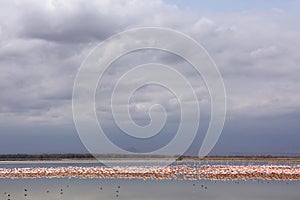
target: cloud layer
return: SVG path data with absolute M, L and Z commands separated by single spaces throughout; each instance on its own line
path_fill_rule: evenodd
M 159 0 L 151 1 L 103 1 L 91 0 L 88 4 L 83 1 L 39 1 L 20 1 L 0 2 L 0 87 L 1 91 L 0 106 L 0 133 L 3 137 L 11 132 L 22 137 L 26 137 L 15 127 L 28 127 L 33 134 L 43 134 L 40 128 L 58 127 L 73 127 L 71 103 L 73 85 L 78 68 L 90 51 L 99 43 L 113 34 L 132 28 L 147 26 L 165 27 L 181 31 L 189 35 L 205 47 L 219 68 L 224 80 L 228 99 L 228 116 L 223 135 L 215 151 L 232 152 L 246 151 L 299 152 L 299 147 L 295 147 L 295 141 L 299 140 L 300 97 L 299 93 L 300 57 L 300 29 L 296 13 L 286 10 L 287 6 L 272 8 L 220 12 L 215 10 L 188 9 Z M 210 109 L 210 98 L 203 81 L 188 65 L 179 58 L 165 52 L 143 51 L 129 55 L 112 65 L 96 94 L 98 115 L 109 125 L 111 118 L 109 111 L 109 95 L 115 81 L 132 66 L 148 62 L 159 62 L 173 66 L 185 75 L 196 90 L 204 120 L 200 129 L 203 133 L 207 127 Z M 137 92 L 131 101 L 131 113 L 135 122 L 145 125 L 149 120 L 147 113 L 149 107 L 156 103 L 164 105 L 171 117 L 178 120 L 178 104 L 169 92 L 157 87 L 148 87 Z M 245 145 L 229 144 L 229 140 L 234 142 L 254 138 L 253 141 L 262 140 L 255 145 Z M 195 142 L 190 152 L 198 151 L 199 142 Z M 278 139 L 268 142 L 269 137 Z M 73 128 L 68 128 L 74 135 Z M 46 135 L 52 134 L 45 130 Z M 203 137 L 200 132 L 198 139 Z M 43 147 L 37 147 L 38 151 Z

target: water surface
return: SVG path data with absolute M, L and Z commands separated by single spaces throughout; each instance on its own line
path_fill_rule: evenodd
M 234 181 L 218 181 L 198 180 L 194 181 L 172 180 L 147 180 L 133 179 L 129 180 L 123 179 L 100 179 L 56 178 L 52 179 L 42 178 L 36 179 L 0 179 L 0 199 L 25 199 L 36 200 L 47 199 L 52 200 L 56 199 L 75 200 L 118 199 L 130 200 L 137 199 L 141 200 L 164 199 L 176 200 L 189 199 L 197 199 L 210 200 L 214 199 L 227 200 L 233 200 L 235 199 L 242 200 L 299 200 L 300 194 L 300 181 L 268 181 L 264 180 Z M 18 167 L 47 167 L 70 166 L 89 166 L 102 165 L 101 163 L 91 162 L 6 162 L 1 162 L 0 167 L 7 167 L 11 168 Z M 144 162 L 148 165 L 157 164 L 157 162 Z M 197 163 L 193 162 L 187 164 L 194 165 L 198 165 L 203 163 Z

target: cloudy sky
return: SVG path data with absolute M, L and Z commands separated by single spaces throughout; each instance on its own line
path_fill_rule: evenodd
M 196 40 L 206 49 L 218 67 L 223 78 L 227 95 L 227 117 L 221 137 L 213 150 L 214 153 L 248 152 L 281 153 L 300 153 L 300 65 L 300 31 L 299 14 L 300 2 L 296 0 L 248 1 L 227 0 L 223 1 L 170 1 L 117 0 L 63 1 L 50 0 L 46 1 L 16 1 L 0 1 L 0 86 L 1 90 L 0 103 L 0 153 L 83 153 L 87 152 L 76 131 L 72 113 L 72 92 L 76 74 L 81 64 L 95 46 L 114 34 L 134 28 L 143 27 L 163 27 L 183 32 Z M 190 81 L 196 92 L 202 113 L 198 136 L 187 152 L 193 154 L 198 151 L 209 121 L 210 105 L 210 96 L 201 77 L 197 77 L 189 65 L 174 55 L 161 51 L 145 50 L 130 54 L 121 58 L 112 64 L 103 80 L 103 85 L 97 87 L 96 104 L 98 118 L 110 137 L 118 139 L 115 135 L 118 131 L 113 122 L 109 105 L 111 90 L 119 77 L 133 66 L 152 62 L 156 62 L 174 66 Z M 142 88 L 131 97 L 130 111 L 133 121 L 142 126 L 149 124 L 148 108 L 158 103 L 164 106 L 169 117 L 162 132 L 167 135 L 172 135 L 178 127 L 178 102 L 171 100 L 175 97 L 163 88 L 156 85 Z M 141 149 L 143 145 L 126 143 L 126 140 L 119 139 L 119 143 L 128 149 Z M 162 145 L 154 140 L 155 145 Z

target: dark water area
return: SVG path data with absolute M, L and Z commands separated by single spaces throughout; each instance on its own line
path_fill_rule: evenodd
M 15 199 L 20 200 L 24 199 L 37 200 L 45 199 L 50 200 L 62 199 L 69 200 L 121 199 L 128 200 L 152 200 L 156 199 L 177 200 L 189 199 L 202 200 L 259 200 L 300 200 L 300 181 L 251 180 L 245 181 L 221 181 L 199 180 L 192 181 L 184 180 L 153 180 L 131 179 L 90 179 L 68 178 L 37 178 L 35 179 L 0 179 L 0 199 L 9 200 Z M 100 166 L 104 164 L 96 162 L 5 162 L 1 162 L 0 167 L 12 168 L 17 167 L 48 167 L 71 166 Z M 189 162 L 187 163 L 179 162 L 173 164 L 187 164 L 191 165 L 212 164 L 225 164 L 226 162 L 221 163 L 217 162 L 203 163 Z M 140 162 L 146 165 L 160 164 L 158 162 Z M 133 165 L 138 162 L 128 163 Z

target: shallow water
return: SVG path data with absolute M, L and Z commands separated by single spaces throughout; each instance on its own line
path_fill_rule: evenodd
M 142 180 L 94 179 L 71 179 L 6 179 L 0 180 L 0 187 L 1 199 L 30 199 L 34 200 L 47 199 L 64 199 L 68 200 L 83 199 L 87 200 L 100 199 L 159 199 L 218 199 L 226 200 L 241 199 L 250 200 L 254 199 L 271 200 L 299 200 L 299 181 L 258 181 L 238 181 L 175 181 Z
M 120 179 L 96 179 L 56 178 L 54 179 L 40 178 L 38 179 L 0 179 L 0 199 L 29 199 L 33 200 L 50 199 L 82 200 L 107 199 L 123 199 L 127 200 L 138 199 L 144 200 L 157 199 L 170 199 L 174 200 L 191 199 L 209 199 L 232 200 L 236 199 L 241 200 L 299 200 L 300 194 L 299 185 L 300 187 L 300 181 L 271 181 L 261 180 L 239 181 L 210 181 L 202 180 L 192 181 L 170 180 L 140 180 L 134 179 L 130 180 Z M 25 162 L 21 163 L 1 163 L 0 167 L 35 167 L 42 166 L 46 167 L 51 166 L 91 166 L 97 164 L 92 162 L 86 163 L 81 162 L 67 163 L 44 163 L 46 162 L 32 163 Z

